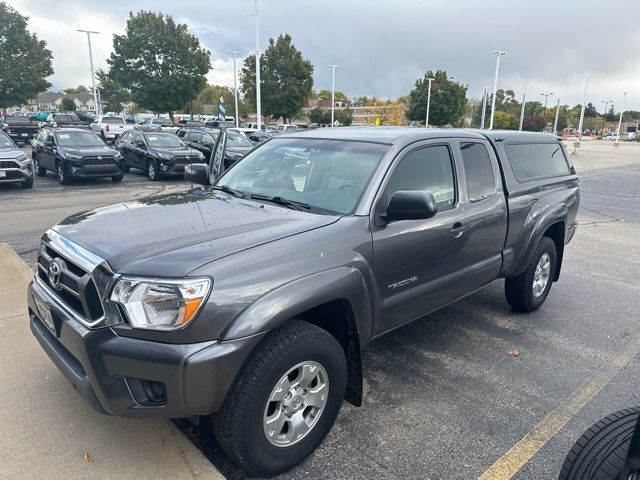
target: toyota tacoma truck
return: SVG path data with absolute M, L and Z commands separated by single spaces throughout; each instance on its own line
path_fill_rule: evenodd
M 108 116 L 104 115 L 98 117 L 95 123 L 90 124 L 90 128 L 101 137 L 104 142 L 118 140 L 118 137 L 127 131 L 134 129 L 134 126 L 125 122 L 124 118 L 116 116 Z
M 331 429 L 344 400 L 360 406 L 363 393 L 361 352 L 371 340 L 468 295 L 503 277 L 507 302 L 516 310 L 529 312 L 540 308 L 560 274 L 566 245 L 574 235 L 580 195 L 577 176 L 562 142 L 556 136 L 539 133 L 401 128 L 338 128 L 311 130 L 275 137 L 261 144 L 224 172 L 225 131 L 218 136 L 210 164 L 187 165 L 185 178 L 201 185 L 188 191 L 132 201 L 73 215 L 47 231 L 42 238 L 35 277 L 27 288 L 31 330 L 43 348 L 76 390 L 99 412 L 126 417 L 198 418 L 211 415 L 215 434 L 226 454 L 247 473 L 271 476 L 291 468 L 313 452 Z

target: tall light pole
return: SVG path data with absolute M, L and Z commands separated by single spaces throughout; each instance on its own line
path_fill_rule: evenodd
M 507 54 L 507 52 L 497 50 L 490 53 L 497 55 L 496 64 L 495 76 L 494 81 L 494 88 L 493 92 L 492 105 L 489 130 L 493 129 L 493 125 L 495 110 L 495 105 L 496 99 L 498 78 L 499 72 L 500 61 L 500 57 Z
M 627 92 L 623 92 L 623 97 L 620 111 L 619 120 L 616 136 L 616 140 L 614 144 L 614 146 L 618 146 L 621 126 L 622 117 L 624 109 L 624 103 L 626 98 Z
M 555 118 L 554 122 L 553 133 L 555 135 L 557 135 L 557 127 L 559 116 L 560 103 L 560 99 L 558 97 L 557 104 Z
M 256 94 L 256 121 L 258 129 L 260 132 L 262 123 L 261 114 L 261 88 L 260 65 L 260 57 L 259 34 L 259 21 L 258 0 L 255 0 L 255 12 L 249 16 L 255 16 L 256 21 L 255 28 L 256 39 L 255 56 L 256 56 L 255 63 Z
M 520 120 L 519 127 L 519 131 L 522 131 L 523 126 L 523 122 L 525 110 L 526 100 L 526 93 L 523 93 L 522 103 L 521 110 Z
M 485 121 L 486 110 L 486 106 L 488 91 L 489 87 L 485 85 L 484 90 L 484 94 L 483 98 L 482 107 L 481 120 L 480 129 L 484 129 Z
M 605 104 L 603 115 L 603 121 L 602 136 L 604 135 L 605 121 L 605 116 L 607 113 L 609 104 L 612 103 L 612 100 L 608 100 L 610 101 L 604 101 L 600 102 Z
M 428 93 L 427 104 L 426 113 L 425 124 L 425 128 L 428 128 L 429 120 L 430 106 L 431 88 L 431 84 L 434 79 L 435 78 L 425 78 L 428 82 Z
M 239 127 L 239 123 L 238 100 L 237 77 L 236 63 L 237 57 L 242 52 L 234 51 L 229 51 L 227 52 L 233 54 L 233 59 L 234 81 L 234 90 L 235 120 L 235 124 L 236 128 Z
M 331 109 L 331 126 L 334 127 L 334 121 L 335 123 L 334 117 L 335 111 L 334 113 L 335 107 L 335 69 L 340 67 L 337 65 L 330 65 L 328 66 L 332 68 L 332 87 L 331 102 L 332 100 Z
M 582 133 L 583 122 L 584 118 L 587 91 L 589 79 L 594 77 L 596 75 L 586 74 L 581 76 L 581 78 L 584 78 L 584 87 L 583 98 L 580 117 L 579 121 L 578 132 L 578 138 L 574 145 L 574 148 L 580 148 L 580 141 Z
M 91 31 L 79 29 L 76 31 L 86 33 L 88 41 L 89 54 L 90 64 L 92 83 L 92 87 L 94 99 L 95 111 L 96 117 L 100 115 L 101 109 L 98 103 L 97 96 L 97 92 L 95 82 L 95 75 L 93 62 L 91 40 L 91 34 L 100 34 L 96 31 Z
M 551 93 L 541 93 L 541 96 L 544 96 L 545 98 L 543 114 L 544 125 L 543 130 L 546 129 L 546 115 L 547 101 L 549 96 L 553 96 L 553 92 L 549 92 Z

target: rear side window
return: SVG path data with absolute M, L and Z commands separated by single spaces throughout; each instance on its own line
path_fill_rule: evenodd
M 490 157 L 485 145 L 478 143 L 461 143 L 461 149 L 465 173 L 468 196 L 470 202 L 477 202 L 483 200 L 492 196 L 496 192 L 495 177 Z
M 569 165 L 559 144 L 555 143 L 551 143 L 545 144 L 537 143 L 535 144 L 510 144 L 506 145 L 506 152 L 514 173 L 518 181 L 522 181 L 553 176 L 565 175 L 570 173 Z

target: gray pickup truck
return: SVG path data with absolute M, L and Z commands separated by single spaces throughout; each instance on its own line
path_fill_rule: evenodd
M 355 127 L 311 130 L 272 138 L 252 150 L 228 170 L 222 173 L 226 134 L 219 135 L 209 165 L 188 165 L 186 179 L 205 185 L 188 191 L 132 201 L 73 215 L 44 233 L 35 277 L 27 289 L 31 330 L 48 355 L 80 394 L 99 412 L 129 417 L 198 418 L 212 414 L 214 433 L 228 456 L 249 474 L 272 475 L 293 467 L 314 451 L 331 429 L 344 399 L 357 406 L 362 400 L 361 350 L 374 338 L 474 292 L 498 278 L 505 278 L 506 299 L 516 310 L 531 311 L 540 307 L 560 274 L 564 248 L 574 235 L 580 196 L 576 174 L 562 142 L 552 135 L 516 132 Z

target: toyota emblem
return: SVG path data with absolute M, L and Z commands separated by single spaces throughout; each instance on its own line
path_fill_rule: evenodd
M 56 258 L 50 264 L 48 268 L 48 278 L 50 283 L 54 288 L 59 290 L 61 287 L 60 281 L 62 270 L 62 263 L 60 259 Z

